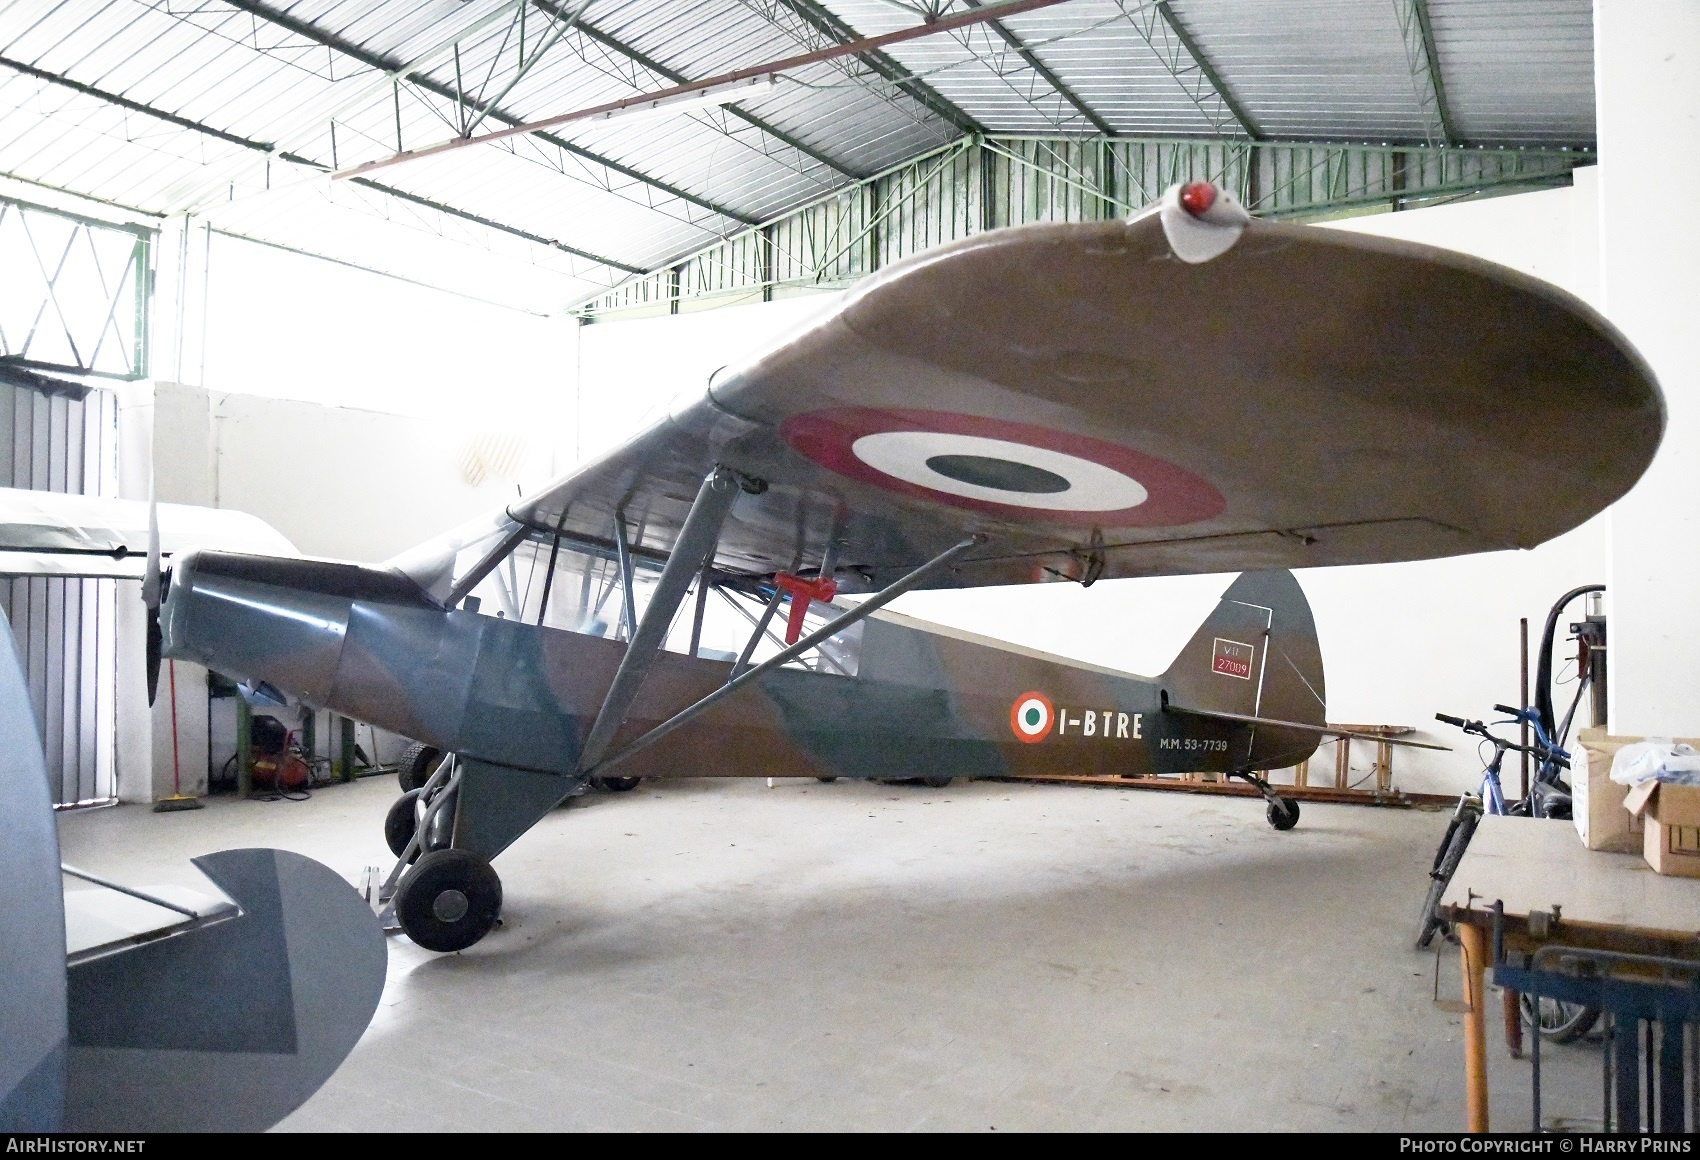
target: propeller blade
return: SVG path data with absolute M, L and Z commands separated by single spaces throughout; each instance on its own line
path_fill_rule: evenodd
M 150 608 L 148 613 L 146 643 L 146 668 L 148 703 L 150 707 L 155 703 L 162 660 L 162 632 L 157 608 Z
M 148 541 L 147 558 L 142 588 L 143 603 L 156 614 L 161 604 L 161 551 L 159 531 L 157 501 L 150 481 L 148 517 Z
M 142 587 L 142 599 L 147 610 L 146 645 L 146 675 L 149 707 L 155 703 L 162 656 L 162 631 L 160 623 L 160 609 L 162 601 L 161 549 L 159 532 L 157 500 L 152 476 L 150 471 L 148 519 L 148 552 Z

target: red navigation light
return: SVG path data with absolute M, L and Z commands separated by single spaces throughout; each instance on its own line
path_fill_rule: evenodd
M 1211 182 L 1197 181 L 1186 184 L 1180 191 L 1179 200 L 1182 207 L 1194 217 L 1200 217 L 1211 208 L 1217 197 L 1217 190 Z

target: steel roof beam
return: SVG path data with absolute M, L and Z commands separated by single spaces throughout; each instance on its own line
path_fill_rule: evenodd
M 1441 140 L 1448 145 L 1459 143 L 1449 111 L 1437 47 L 1433 32 L 1427 0 L 1403 0 L 1398 13 L 1409 66 L 1417 86 L 1417 96 L 1420 104 L 1427 106 L 1432 95 L 1434 115 L 1439 127 Z M 1428 91 L 1424 92 L 1424 80 Z
M 380 71 L 391 74 L 441 98 L 460 103 L 510 127 L 524 124 L 523 118 L 494 105 L 467 98 L 450 85 L 443 84 L 418 73 L 406 73 L 404 64 L 371 51 L 358 44 L 254 0 L 223 0 L 227 4 Z M 567 153 L 703 209 L 746 225 L 756 224 L 757 219 L 644 173 L 546 132 L 538 132 L 536 136 Z
M 1186 27 L 1175 14 L 1168 0 L 1161 0 L 1154 6 L 1165 24 L 1189 55 L 1222 104 L 1236 120 L 1244 133 L 1253 140 L 1266 140 L 1264 133 L 1232 92 Z
M 243 137 L 24 63 L 0 55 L 0 66 L 117 106 L 233 145 L 328 174 L 328 166 L 291 152 L 278 151 L 273 144 Z M 633 275 L 646 274 L 646 270 L 505 224 L 456 207 L 373 181 L 356 179 L 357 184 L 399 199 Z
M 888 54 L 878 50 L 869 50 L 855 54 L 865 65 L 933 113 L 963 132 L 983 134 L 987 131 L 979 122 L 924 82 L 917 78 Z M 774 3 L 787 9 L 806 23 L 840 44 L 850 44 L 864 37 L 815 0 L 770 0 Z
M 947 15 L 918 25 L 743 68 L 702 80 L 623 98 L 519 124 L 474 136 L 462 135 L 427 147 L 398 151 L 395 155 L 336 172 L 335 178 L 342 179 L 460 149 L 526 135 L 537 135 L 571 123 L 591 123 L 634 112 L 647 111 L 702 99 L 736 99 L 720 95 L 741 90 L 763 83 L 773 84 L 780 76 L 808 66 L 881 50 L 887 45 L 923 38 L 988 22 L 996 18 L 1054 6 L 1067 0 L 999 0 L 989 7 Z
M 988 21 L 988 27 L 1008 45 L 1066 101 L 1104 136 L 1113 137 L 1117 135 L 1115 129 L 1081 98 L 1047 66 L 1041 61 L 1035 53 L 999 20 Z M 962 0 L 968 7 L 977 9 L 983 6 L 980 0 Z
M 838 161 L 757 115 L 730 104 L 725 111 L 801 154 L 847 178 L 858 179 L 862 176 Z M 633 61 L 645 69 L 678 85 L 690 84 L 690 78 L 581 19 L 573 28 L 579 34 Z M 553 0 L 530 0 L 536 7 L 558 18 L 566 15 Z

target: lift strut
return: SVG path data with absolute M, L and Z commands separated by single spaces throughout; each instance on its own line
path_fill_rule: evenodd
M 740 490 L 738 476 L 728 468 L 718 467 L 705 479 L 680 530 L 652 596 L 629 639 L 628 646 L 589 733 L 579 763 L 580 775 L 596 766 L 606 752 L 643 685 L 693 579 L 716 546 L 722 524 Z M 632 571 L 622 529 L 619 541 L 628 610 L 632 604 L 631 585 Z
M 736 676 L 723 685 L 635 739 L 599 764 L 584 762 L 580 767 L 595 776 L 657 741 L 769 671 L 802 655 L 832 636 L 861 621 L 905 592 L 911 590 L 986 540 L 984 535 L 976 534 L 946 550 L 853 608 L 843 613 L 812 633 L 759 664 Z

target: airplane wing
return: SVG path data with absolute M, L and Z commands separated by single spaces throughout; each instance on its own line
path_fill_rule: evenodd
M 1177 259 L 1156 213 L 1127 221 L 1041 225 L 993 231 L 926 252 L 871 277 L 816 323 L 752 361 L 717 375 L 706 390 L 618 449 L 509 509 L 513 518 L 570 539 L 608 544 L 617 511 L 641 554 L 666 554 L 703 476 L 718 462 L 767 485 L 737 500 L 715 553 L 719 568 L 752 574 L 817 567 L 830 540 L 842 587 L 879 586 L 977 531 L 988 538 L 931 587 L 1374 563 L 1534 546 L 1579 524 L 1627 492 L 1650 462 L 1663 432 L 1664 402 L 1650 371 L 1625 339 L 1590 307 L 1553 286 L 1473 257 L 1392 239 L 1253 220 L 1226 253 L 1202 262 Z
M 0 487 L 0 577 L 29 576 L 142 578 L 147 552 L 147 504 L 143 502 Z M 158 506 L 162 557 L 197 547 L 291 557 L 300 555 L 291 543 L 266 522 L 244 512 L 187 505 L 162 504 Z

